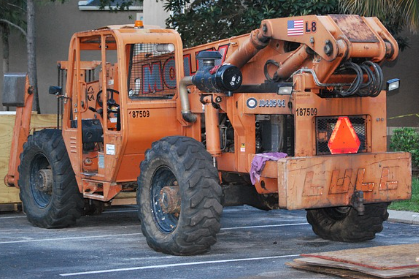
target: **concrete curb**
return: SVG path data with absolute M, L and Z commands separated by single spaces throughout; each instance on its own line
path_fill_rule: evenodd
M 419 225 L 419 213 L 416 212 L 404 211 L 388 210 L 389 216 L 388 221 L 392 222 L 396 222 L 403 223 Z

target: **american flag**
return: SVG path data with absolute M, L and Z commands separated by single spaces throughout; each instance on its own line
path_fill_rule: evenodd
M 304 22 L 301 18 L 301 20 L 288 20 L 287 25 L 287 35 L 290 36 L 296 36 L 303 35 L 304 33 Z

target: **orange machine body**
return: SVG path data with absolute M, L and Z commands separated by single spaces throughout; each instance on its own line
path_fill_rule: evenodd
M 285 159 L 267 162 L 255 186 L 258 193 L 278 195 L 279 207 L 291 209 L 350 205 L 355 191 L 363 191 L 365 203 L 400 200 L 409 198 L 411 191 L 411 166 L 409 153 L 387 153 L 386 136 L 386 96 L 384 91 L 376 97 L 354 96 L 346 98 L 329 95 L 334 89 L 351 83 L 356 76 L 350 72 L 340 72 L 339 68 L 345 60 L 358 59 L 379 63 L 385 60 L 394 60 L 398 54 L 397 42 L 376 18 L 334 15 L 330 16 L 306 16 L 262 21 L 261 28 L 248 34 L 184 50 L 179 35 L 173 30 L 138 28 L 127 26 L 112 26 L 98 30 L 76 33 L 71 40 L 68 60 L 59 64 L 67 73 L 66 90 L 63 96 L 64 110 L 62 121 L 62 133 L 79 187 L 85 198 L 108 201 L 122 191 L 133 191 L 145 152 L 154 142 L 166 136 L 183 135 L 204 142 L 220 173 L 250 174 L 253 157 L 260 152 L 259 126 L 275 120 L 282 129 L 284 141 L 279 145 L 288 155 Z M 203 50 L 219 51 L 223 57 L 219 63 L 234 65 L 241 69 L 243 79 L 242 86 L 230 95 L 220 92 L 203 92 L 191 85 L 187 99 L 190 110 L 198 119 L 193 123 L 182 119 L 182 100 L 179 90 L 183 78 L 194 74 L 200 68 L 196 56 Z M 330 154 L 326 147 L 337 118 L 348 117 L 354 127 L 362 130 L 361 146 L 356 154 Z M 293 89 L 289 92 L 282 92 L 280 87 L 264 88 L 266 81 L 273 79 L 284 81 Z M 304 27 L 295 34 L 286 27 L 290 20 L 302 21 Z

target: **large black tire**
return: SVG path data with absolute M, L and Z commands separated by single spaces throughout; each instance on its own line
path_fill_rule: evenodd
M 165 138 L 153 143 L 152 148 L 146 152 L 144 161 L 140 165 L 141 172 L 138 181 L 137 202 L 139 206 L 139 217 L 141 221 L 141 228 L 149 246 L 154 250 L 173 255 L 191 255 L 200 254 L 208 251 L 211 245 L 216 244 L 216 235 L 220 229 L 220 220 L 222 212 L 221 198 L 222 192 L 219 182 L 218 173 L 212 162 L 212 158 L 201 143 L 193 139 L 179 136 Z M 180 200 L 180 213 L 164 213 L 159 203 L 162 187 L 172 185 L 178 185 Z
M 387 220 L 388 216 L 387 208 L 389 203 L 378 203 L 374 204 L 365 204 L 365 215 L 359 216 L 357 211 L 351 207 L 342 207 L 307 210 L 307 220 L 312 226 L 314 233 L 324 239 L 345 242 L 360 242 L 374 239 L 376 233 L 381 232 L 383 228 L 383 222 Z
M 34 135 L 29 137 L 20 156 L 21 163 L 18 168 L 19 174 L 20 197 L 26 214 L 29 221 L 36 226 L 46 228 L 61 228 L 73 225 L 83 212 L 84 203 L 83 198 L 78 189 L 75 177 L 60 130 L 50 129 L 46 129 L 34 133 Z M 52 183 L 44 182 L 47 180 L 52 181 Z

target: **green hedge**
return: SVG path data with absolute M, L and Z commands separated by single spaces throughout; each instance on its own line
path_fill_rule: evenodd
M 412 166 L 418 168 L 419 166 L 419 133 L 413 128 L 404 127 L 402 128 L 395 129 L 391 139 L 390 145 L 390 149 L 394 151 L 401 151 L 410 152 L 412 155 Z

